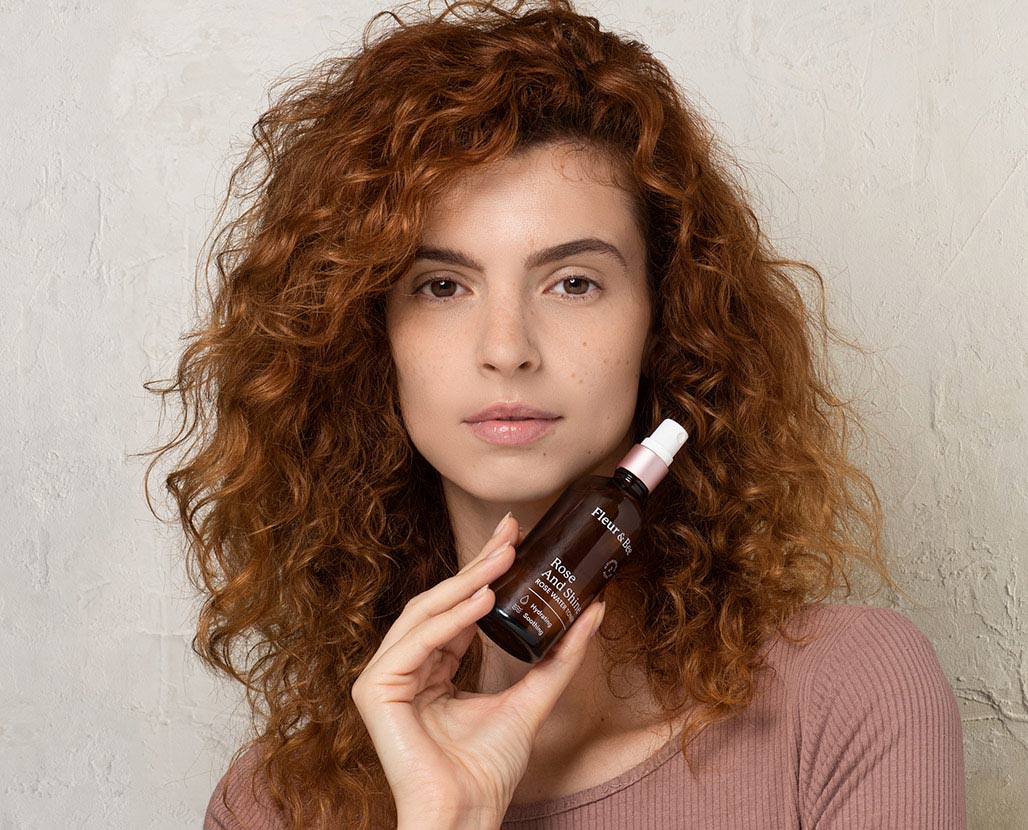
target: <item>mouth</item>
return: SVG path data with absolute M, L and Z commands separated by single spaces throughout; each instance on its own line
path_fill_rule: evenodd
M 525 445 L 536 441 L 552 433 L 562 417 L 549 418 L 500 418 L 474 422 L 465 422 L 474 435 L 489 444 L 505 446 Z

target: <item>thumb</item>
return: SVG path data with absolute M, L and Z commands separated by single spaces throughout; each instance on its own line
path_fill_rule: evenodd
M 582 664 L 593 630 L 598 627 L 605 611 L 605 602 L 595 601 L 572 624 L 568 630 L 542 660 L 532 666 L 520 681 L 508 689 L 506 695 L 520 713 L 535 735 L 551 712 L 565 689 Z

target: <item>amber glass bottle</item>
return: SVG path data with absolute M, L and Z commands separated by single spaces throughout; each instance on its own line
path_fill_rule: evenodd
M 612 477 L 586 475 L 571 484 L 530 531 L 517 549 L 513 565 L 490 586 L 495 595 L 494 608 L 477 622 L 480 629 L 504 650 L 524 662 L 535 663 L 542 659 L 615 574 L 619 564 L 632 554 L 632 537 L 641 527 L 643 502 L 664 477 L 675 455 L 689 437 L 685 429 L 672 419 L 665 419 L 650 436 L 632 447 L 618 465 Z

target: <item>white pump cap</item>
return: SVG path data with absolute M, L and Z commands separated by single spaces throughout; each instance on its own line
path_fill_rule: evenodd
M 684 444 L 688 437 L 687 431 L 673 419 L 664 419 L 652 434 L 633 446 L 617 466 L 627 470 L 636 476 L 646 487 L 650 493 L 666 475 L 674 457 Z
M 666 417 L 651 435 L 644 439 L 641 444 L 656 453 L 666 465 L 669 467 L 675 455 L 688 439 L 688 433 L 682 426 L 672 419 Z

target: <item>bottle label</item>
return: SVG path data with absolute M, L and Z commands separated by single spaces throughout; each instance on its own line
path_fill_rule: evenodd
M 538 574 L 526 593 L 518 599 L 511 609 L 541 636 L 551 630 L 556 625 L 565 630 L 583 609 L 576 590 L 576 576 L 558 557 L 554 557 L 547 568 Z
M 593 510 L 591 515 L 597 518 L 600 523 L 614 536 L 624 550 L 627 556 L 632 553 L 631 538 L 625 533 L 610 519 L 602 508 L 597 506 Z
M 498 604 L 504 608 L 506 614 L 549 646 L 564 634 L 617 571 L 619 566 L 634 550 L 632 536 L 640 529 L 641 517 L 636 501 L 606 478 L 593 475 L 585 478 L 568 488 L 533 528 L 521 545 L 513 567 L 494 587 Z

